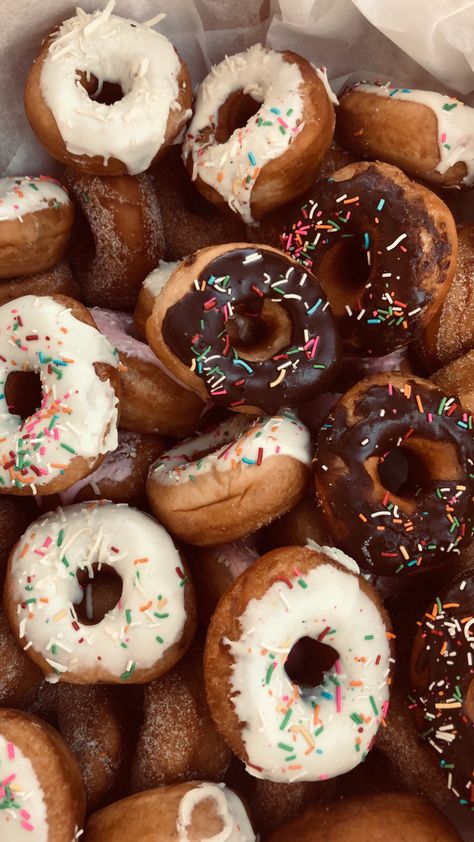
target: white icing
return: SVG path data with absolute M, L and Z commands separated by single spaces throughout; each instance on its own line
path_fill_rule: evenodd
M 171 275 L 182 262 L 178 261 L 176 262 L 161 262 L 158 267 L 149 274 L 143 283 L 143 287 L 146 289 L 156 298 L 161 291 Z
M 19 747 L 0 734 L 0 838 L 5 842 L 48 842 L 49 836 L 47 817 L 47 811 L 43 793 L 39 780 L 29 758 L 21 751 Z
M 0 178 L 0 221 L 19 219 L 21 222 L 27 214 L 39 212 L 49 208 L 57 209 L 70 202 L 68 195 L 55 179 L 44 176 L 33 177 L 27 176 L 19 177 L 12 176 Z
M 0 437 L 0 483 L 5 487 L 30 485 L 33 491 L 63 474 L 64 470 L 77 455 L 90 459 L 114 449 L 117 444 L 117 400 L 110 381 L 101 381 L 95 372 L 94 363 L 105 363 L 116 368 L 118 364 L 117 354 L 109 343 L 97 330 L 75 318 L 69 310 L 50 297 L 22 296 L 0 307 Z M 36 371 L 41 377 L 43 392 L 42 406 L 24 421 L 9 412 L 4 393 L 6 380 L 12 371 Z M 16 455 L 15 464 L 8 468 L 12 460 L 11 451 Z
M 285 415 L 261 418 L 250 424 L 245 415 L 237 415 L 221 423 L 213 430 L 182 442 L 164 454 L 151 466 L 149 477 L 154 482 L 164 485 L 180 485 L 211 471 L 224 472 L 231 470 L 233 465 L 237 465 L 243 469 L 272 456 L 290 456 L 308 466 L 311 464 L 311 443 L 309 430 L 293 415 L 286 411 Z
M 72 486 L 59 493 L 60 502 L 62 506 L 70 505 L 75 501 L 82 489 L 90 485 L 99 494 L 99 483 L 105 480 L 118 483 L 126 481 L 132 475 L 142 435 L 130 431 L 118 430 L 118 444 L 115 450 L 107 454 L 104 460 L 95 471 L 80 480 Z
M 177 828 L 179 842 L 189 842 L 188 828 L 192 827 L 192 817 L 194 809 L 198 804 L 208 800 L 212 800 L 214 814 L 221 819 L 223 827 L 221 831 L 211 837 L 202 838 L 200 842 L 255 842 L 256 838 L 251 825 L 246 811 L 239 797 L 223 784 L 203 783 L 191 789 L 184 795 L 179 804 L 176 828 Z
M 337 568 L 329 562 L 302 574 L 296 569 L 288 581 L 275 581 L 261 599 L 252 599 L 238 619 L 241 631 L 238 641 L 223 639 L 234 659 L 231 682 L 233 706 L 242 726 L 242 736 L 248 757 L 248 773 L 275 781 L 319 780 L 345 773 L 363 761 L 387 708 L 389 694 L 387 684 L 390 662 L 390 652 L 384 624 L 378 609 L 360 587 L 358 577 Z M 285 673 L 285 661 L 294 644 L 304 636 L 319 639 L 337 650 L 339 657 L 332 669 L 325 673 L 323 684 L 314 689 L 296 688 Z M 359 722 L 350 717 L 356 714 Z
M 409 101 L 429 107 L 434 113 L 437 119 L 438 127 L 438 141 L 440 160 L 434 170 L 442 174 L 458 162 L 463 162 L 468 172 L 462 181 L 467 185 L 474 184 L 474 109 L 454 98 L 435 92 L 422 90 L 395 88 L 391 87 L 389 83 L 385 85 L 363 83 L 356 86 L 357 90 L 367 93 L 395 100 Z
M 124 681 L 137 669 L 149 668 L 155 665 L 169 648 L 181 638 L 186 618 L 182 568 L 179 554 L 166 530 L 148 515 L 124 505 L 83 503 L 50 513 L 29 527 L 13 555 L 9 574 L 14 598 L 17 603 L 21 637 L 43 656 L 59 677 L 65 671 L 81 676 L 85 671 L 99 675 L 103 670 Z M 91 576 L 93 563 L 110 565 L 123 580 L 122 594 L 116 606 L 95 625 L 82 624 L 73 606 L 82 600 L 82 592 L 76 577 L 77 570 L 88 569 Z
M 106 165 L 109 158 L 115 158 L 124 163 L 131 175 L 146 171 L 163 143 L 170 109 L 182 109 L 177 101 L 180 61 L 171 43 L 162 35 L 145 25 L 111 14 L 114 3 L 109 3 L 105 10 L 87 14 L 79 8 L 76 15 L 63 23 L 51 44 L 41 72 L 41 88 L 44 99 L 54 117 L 63 140 L 69 152 L 75 155 L 102 156 Z M 106 81 L 120 85 L 124 93 L 123 98 L 109 106 L 90 99 L 86 91 L 77 79 L 77 70 L 94 75 L 101 82 Z M 183 124 L 188 115 L 184 111 L 182 117 Z
M 350 557 L 340 549 L 335 547 L 329 547 L 324 545 L 320 545 L 311 538 L 307 538 L 306 545 L 307 548 L 320 552 L 328 556 L 355 574 L 360 574 L 360 568 L 356 561 Z
M 254 222 L 251 210 L 252 189 L 260 169 L 286 152 L 292 141 L 304 128 L 303 102 L 300 87 L 303 81 L 299 65 L 285 61 L 282 54 L 255 44 L 246 51 L 229 57 L 213 68 L 198 88 L 193 115 L 183 146 L 183 160 L 191 154 L 193 163 L 193 179 L 199 177 L 218 192 L 233 210 L 249 225 Z M 240 90 L 251 96 L 261 107 L 242 129 L 237 127 L 225 143 L 217 143 L 215 137 L 219 109 L 232 93 Z

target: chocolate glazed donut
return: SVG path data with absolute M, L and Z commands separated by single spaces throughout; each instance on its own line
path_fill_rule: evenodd
M 354 556 L 364 568 L 381 575 L 417 572 L 421 566 L 438 566 L 449 563 L 449 554 L 468 544 L 472 536 L 474 472 L 474 446 L 471 415 L 460 407 L 457 398 L 449 398 L 430 382 L 396 373 L 381 373 L 361 381 L 339 400 L 324 424 L 317 440 L 315 462 L 315 487 L 325 524 L 339 545 Z

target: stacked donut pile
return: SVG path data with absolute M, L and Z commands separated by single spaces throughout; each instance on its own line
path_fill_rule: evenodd
M 26 80 L 25 109 L 38 141 L 66 168 L 59 182 L 48 176 L 10 176 L 0 180 L 0 540 L 3 599 L 0 618 L 0 836 L 6 842 L 129 842 L 250 842 L 261 839 L 340 840 L 458 840 L 454 825 L 474 831 L 474 561 L 472 557 L 474 468 L 474 226 L 455 224 L 448 187 L 468 191 L 474 181 L 474 111 L 450 96 L 362 82 L 334 98 L 324 71 L 295 53 L 271 51 L 258 44 L 213 68 L 194 94 L 186 65 L 152 20 L 142 24 L 113 15 L 113 2 L 91 15 L 79 10 L 46 38 Z

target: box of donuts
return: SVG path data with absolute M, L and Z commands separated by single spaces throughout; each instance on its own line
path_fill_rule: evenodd
M 0 842 L 335 842 L 474 842 L 474 0 L 378 0 L 84 0 L 79 8 L 64 0 L 3 0 L 0 62 L 0 585 Z

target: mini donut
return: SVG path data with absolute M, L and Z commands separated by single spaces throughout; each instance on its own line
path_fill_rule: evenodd
M 389 619 L 377 594 L 363 578 L 357 575 L 358 565 L 338 550 L 287 547 L 264 555 L 237 579 L 221 600 L 211 620 L 207 637 L 204 663 L 207 698 L 216 725 L 233 752 L 244 761 L 248 772 L 256 777 L 289 783 L 302 780 L 322 780 L 345 773 L 363 761 L 372 744 L 388 706 L 392 633 Z
M 148 174 L 138 176 L 124 175 L 106 179 L 68 169 L 64 177 L 65 183 L 75 202 L 77 211 L 68 255 L 75 275 L 80 285 L 83 299 L 87 305 L 124 310 L 133 310 L 144 278 L 157 264 L 162 255 L 164 244 L 160 209 Z
M 80 300 L 81 298 L 79 287 L 75 281 L 68 263 L 62 258 L 52 269 L 33 274 L 12 279 L 5 279 L 0 281 L 0 306 L 24 295 L 47 296 L 63 295 Z
M 151 509 L 160 521 L 174 534 L 188 543 L 199 546 L 209 546 L 234 541 L 247 535 L 278 517 L 290 508 L 303 496 L 308 479 L 308 468 L 311 459 L 309 431 L 290 412 L 278 416 L 261 418 L 249 424 L 244 416 L 236 416 L 219 424 L 211 430 L 179 444 L 161 456 L 151 468 L 147 483 L 147 493 Z
M 333 96 L 328 84 L 325 70 L 316 68 L 304 58 L 291 51 L 276 52 L 256 43 L 245 51 L 229 57 L 213 68 L 199 87 L 194 105 L 194 113 L 183 142 L 183 159 L 197 187 L 209 201 L 232 210 L 248 224 L 304 192 L 311 185 L 332 139 L 334 128 Z
M 203 627 L 207 629 L 211 617 L 220 599 L 239 575 L 252 564 L 259 556 L 254 537 L 250 535 L 243 539 L 210 547 L 194 547 L 189 554 L 189 564 L 196 590 L 198 607 L 198 617 Z
M 21 177 L 9 176 L 0 179 L 0 279 L 6 279 L 41 273 L 52 268 L 65 253 L 74 219 L 74 208 L 67 193 L 55 179 L 45 176 L 34 177 L 28 176 Z
M 133 315 L 134 326 L 138 337 L 146 341 L 146 322 L 153 310 L 155 300 L 170 277 L 180 264 L 180 261 L 162 262 L 144 280 L 140 290 L 136 306 Z
M 116 684 L 148 682 L 169 670 L 185 652 L 193 637 L 196 624 L 193 592 L 179 554 L 165 530 L 148 515 L 123 505 L 87 503 L 75 505 L 49 513 L 29 527 L 10 555 L 4 590 L 5 609 L 13 632 L 33 660 L 51 680 L 83 684 L 102 682 Z M 104 565 L 122 579 L 122 592 L 115 606 L 98 622 L 83 621 L 74 606 L 81 602 L 83 593 L 76 575 L 81 570 L 89 571 L 89 578 L 94 578 L 94 563 L 100 570 Z
M 98 331 L 86 308 L 78 302 L 63 296 L 36 297 L 29 294 L 0 307 L 0 412 L 3 423 L 0 439 L 0 493 L 23 494 L 51 494 L 71 485 L 95 469 L 105 453 L 115 448 L 117 443 L 117 396 L 120 384 L 115 370 L 118 365 L 117 354 L 107 340 Z M 23 419 L 7 410 L 7 381 L 11 373 L 20 371 L 37 373 L 41 380 L 41 403 L 38 409 Z
M 433 601 L 419 623 L 413 646 L 410 664 L 410 679 L 411 683 L 410 706 L 415 718 L 415 724 L 419 732 L 436 753 L 435 757 L 441 769 L 447 777 L 447 786 L 460 803 L 474 812 L 474 570 L 452 582 Z
M 453 393 L 459 396 L 462 405 L 472 413 L 474 413 L 474 348 L 472 350 L 437 371 L 430 379 L 444 391 L 449 394 Z
M 24 96 L 26 115 L 39 141 L 53 157 L 75 169 L 98 175 L 110 176 L 143 173 L 174 140 L 190 115 L 192 95 L 191 81 L 187 68 L 168 39 L 147 25 L 111 14 L 113 6 L 108 4 L 104 10 L 87 14 L 81 9 L 52 32 L 44 42 L 27 78 Z M 101 96 L 103 83 L 114 83 L 120 97 L 113 96 L 109 104 Z
M 461 838 L 446 818 L 429 801 L 412 794 L 397 792 L 386 792 L 345 799 L 336 802 L 328 807 L 310 806 L 302 815 L 280 828 L 270 836 L 268 842 L 287 842 L 291 837 L 301 842 L 361 842 L 369 839 L 373 842 L 385 842 L 392 839 L 400 842 L 461 842 Z
M 474 444 L 471 431 L 472 419 L 455 398 L 450 397 L 428 381 L 394 372 L 375 375 L 360 381 L 340 399 L 329 416 L 317 439 L 314 466 L 316 496 L 324 523 L 340 547 L 351 552 L 364 568 L 379 575 L 409 574 L 423 568 L 450 564 L 450 553 L 458 554 L 463 545 L 467 546 L 471 540 Z
M 148 790 L 129 797 L 106 807 L 90 817 L 85 829 L 84 842 L 130 842 L 130 819 L 133 815 L 133 835 L 139 842 L 157 842 L 157 818 L 159 827 L 159 837 L 162 842 L 227 842 L 257 842 L 246 810 L 240 798 L 230 789 L 222 784 L 195 781 Z
M 443 187 L 470 187 L 474 182 L 474 110 L 453 97 L 430 91 L 391 87 L 389 83 L 359 83 L 342 94 L 337 114 L 338 139 L 346 147 L 361 156 L 381 160 L 395 165 L 415 176 Z
M 456 267 L 457 245 L 456 227 L 451 212 L 440 198 L 426 188 L 411 181 L 398 169 L 387 163 L 364 163 L 349 164 L 312 189 L 312 197 L 295 217 L 289 220 L 282 237 L 283 250 L 316 275 L 328 298 L 341 330 L 346 351 L 364 356 L 382 356 L 407 344 L 418 337 L 439 308 L 448 291 Z
M 78 764 L 70 751 L 57 732 L 37 717 L 6 708 L 0 708 L 0 837 L 7 842 L 21 842 L 31 838 L 38 842 L 70 842 L 80 836 L 85 810 L 84 788 Z
M 99 329 L 117 350 L 121 364 L 119 371 L 121 387 L 120 410 L 120 423 L 123 428 L 142 433 L 182 436 L 191 434 L 195 431 L 204 408 L 204 403 L 196 393 L 182 384 L 175 376 L 155 355 L 146 343 L 135 338 L 133 318 L 130 314 L 92 308 L 91 313 Z
M 292 260 L 273 248 L 234 243 L 205 249 L 187 258 L 173 274 L 158 297 L 146 326 L 148 342 L 158 357 L 183 383 L 196 390 L 204 400 L 211 398 L 217 404 L 239 412 L 276 412 L 283 406 L 307 401 L 319 395 L 334 377 L 340 361 L 340 342 L 336 324 L 325 296 L 315 278 Z

